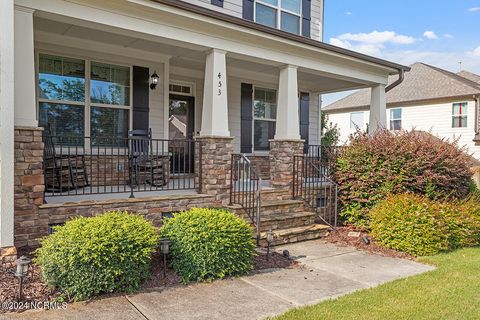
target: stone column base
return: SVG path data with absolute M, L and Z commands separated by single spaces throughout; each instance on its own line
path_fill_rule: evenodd
M 16 247 L 12 246 L 10 247 L 4 247 L 0 248 L 0 263 L 3 262 L 12 262 L 16 260 L 17 258 L 17 252 Z
M 200 161 L 198 168 L 200 168 L 200 192 L 204 194 L 215 195 L 216 199 L 224 204 L 228 204 L 230 187 L 231 157 L 233 150 L 232 137 L 201 136 L 195 139 L 200 143 L 200 149 L 197 155 L 196 161 Z
M 293 178 L 293 169 L 294 155 L 303 155 L 304 140 L 298 140 L 294 139 L 286 140 L 278 140 L 274 139 L 270 141 L 270 187 L 279 187 L 283 188 L 287 187 L 291 189 Z

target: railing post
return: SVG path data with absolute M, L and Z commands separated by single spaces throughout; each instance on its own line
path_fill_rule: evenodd
M 259 176 L 259 178 L 257 182 L 257 192 L 256 215 L 256 238 L 257 246 L 259 246 L 260 238 L 260 234 L 261 214 L 261 192 L 262 184 L 262 180 Z

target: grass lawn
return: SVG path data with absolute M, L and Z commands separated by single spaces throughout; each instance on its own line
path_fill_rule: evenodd
M 313 319 L 353 319 L 357 320 L 366 319 L 370 320 L 375 319 L 433 319 L 437 320 L 444 319 L 480 319 L 480 248 L 468 248 L 449 253 L 419 259 L 419 261 L 438 266 L 436 270 L 420 275 L 388 283 L 375 288 L 364 290 L 333 300 L 327 301 L 311 306 L 292 310 L 274 319 L 276 320 Z

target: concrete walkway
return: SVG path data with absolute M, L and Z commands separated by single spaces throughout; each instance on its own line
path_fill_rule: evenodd
M 337 297 L 360 289 L 372 287 L 388 281 L 414 275 L 431 270 L 432 267 L 406 260 L 396 259 L 365 253 L 349 247 L 338 247 L 319 240 L 299 243 L 275 248 L 281 252 L 287 248 L 291 256 L 303 263 L 302 266 L 289 269 L 268 270 L 254 275 L 233 279 L 177 287 L 132 295 L 104 299 L 88 303 L 70 304 L 66 310 L 30 311 L 19 314 L 8 314 L 0 319 L 40 319 L 51 320 L 58 319 L 127 320 L 212 319 L 262 319 L 268 316 L 280 314 L 291 308 Z

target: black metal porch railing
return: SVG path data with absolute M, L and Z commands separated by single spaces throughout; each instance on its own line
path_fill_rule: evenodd
M 306 157 L 313 159 L 318 166 L 323 168 L 324 172 L 327 176 L 331 176 L 335 169 L 337 159 L 339 155 L 346 147 L 342 146 L 336 146 L 314 145 L 309 145 L 305 144 L 304 149 L 304 153 Z
M 293 178 L 293 195 L 294 199 L 302 199 L 307 207 L 313 208 L 318 213 L 318 217 L 325 223 L 332 227 L 336 228 L 338 220 L 337 197 L 338 190 L 337 185 L 328 175 L 329 170 L 319 161 L 319 157 L 304 155 L 294 155 Z
M 245 156 L 241 154 L 232 154 L 231 169 L 230 194 L 230 205 L 237 204 L 241 206 L 254 225 L 256 230 L 257 246 L 260 239 L 260 218 L 261 196 L 261 190 L 262 180 L 260 176 L 252 165 L 249 159 Z
M 172 190 L 198 190 L 201 185 L 201 153 L 200 142 L 189 140 L 146 139 L 141 137 L 119 138 L 93 137 L 72 137 L 44 135 L 44 161 L 45 197 L 114 193 L 129 193 L 132 198 L 136 192 Z

